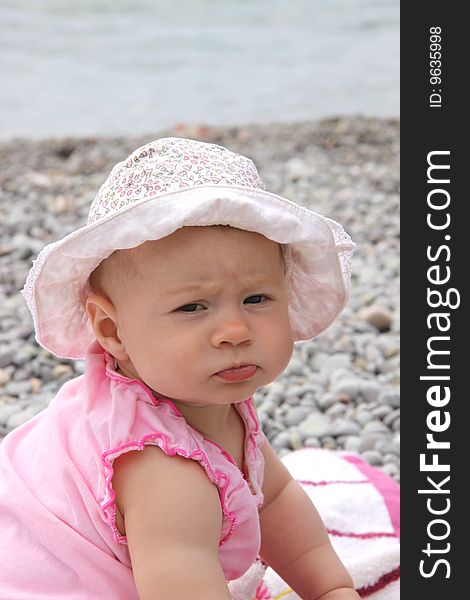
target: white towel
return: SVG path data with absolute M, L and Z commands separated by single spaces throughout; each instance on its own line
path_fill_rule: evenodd
M 282 459 L 292 475 L 302 486 L 314 503 L 324 522 L 335 550 L 350 573 L 356 589 L 362 597 L 372 600 L 398 600 L 400 596 L 399 487 L 395 481 L 354 454 L 313 448 L 306 448 L 291 453 Z M 230 582 L 229 587 L 233 600 L 299 600 L 299 596 L 270 568 L 257 561 L 240 579 Z

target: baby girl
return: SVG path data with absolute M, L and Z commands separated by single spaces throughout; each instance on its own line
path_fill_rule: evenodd
M 175 138 L 164 138 L 142 147 L 113 169 L 91 206 L 87 225 L 43 249 L 33 266 L 23 292 L 33 315 L 38 343 L 59 357 L 86 359 L 85 374 L 65 383 L 46 410 L 8 435 L 0 447 L 1 598 L 220 600 L 231 597 L 229 582 L 241 577 L 259 557 L 272 567 L 301 598 L 331 600 L 358 598 L 349 575 L 336 554 L 316 508 L 274 452 L 260 427 L 252 395 L 281 374 L 291 358 L 294 342 L 312 339 L 329 325 L 343 308 L 348 295 L 349 263 L 354 245 L 338 224 L 265 190 L 252 161 L 219 146 Z

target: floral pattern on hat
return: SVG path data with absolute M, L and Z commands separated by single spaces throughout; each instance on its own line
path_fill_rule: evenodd
M 175 192 L 201 185 L 231 185 L 264 190 L 265 188 L 252 161 L 248 158 L 230 151 L 221 146 L 188 139 L 170 138 L 163 138 L 139 148 L 125 160 L 116 165 L 99 191 L 90 208 L 88 219 L 88 225 L 140 200 L 169 192 Z

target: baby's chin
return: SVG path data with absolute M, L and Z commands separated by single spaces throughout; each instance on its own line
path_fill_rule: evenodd
M 180 404 L 197 408 L 205 408 L 211 406 L 220 406 L 234 404 L 242 402 L 251 397 L 254 393 L 254 391 L 250 391 L 246 393 L 231 394 L 227 395 L 220 394 L 214 397 L 202 394 L 198 397 L 172 396 L 160 394 L 152 390 L 157 399 L 167 400 L 176 404 Z
M 218 406 L 234 404 L 242 402 L 246 400 L 252 396 L 260 386 L 249 385 L 245 384 L 236 383 L 234 384 L 227 384 L 226 389 L 221 389 L 216 392 L 212 390 L 208 391 L 201 390 L 197 395 L 193 394 L 175 393 L 164 394 L 158 391 L 151 389 L 156 398 L 165 399 L 175 403 L 180 403 L 187 406 L 198 407 Z

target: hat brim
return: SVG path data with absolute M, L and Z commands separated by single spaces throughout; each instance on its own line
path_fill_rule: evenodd
M 48 245 L 39 254 L 30 271 L 23 292 L 33 317 L 37 342 L 54 355 L 64 358 L 79 359 L 85 357 L 87 349 L 95 338 L 85 310 L 85 292 L 89 276 L 99 263 L 116 250 L 136 247 L 146 241 L 164 238 L 183 226 L 229 225 L 241 229 L 257 232 L 274 241 L 286 246 L 286 254 L 290 317 L 295 341 L 310 340 L 327 328 L 344 307 L 349 294 L 350 264 L 354 244 L 338 223 L 315 213 L 284 198 L 266 191 L 233 186 L 203 185 L 140 200 L 68 235 L 61 240 Z

